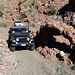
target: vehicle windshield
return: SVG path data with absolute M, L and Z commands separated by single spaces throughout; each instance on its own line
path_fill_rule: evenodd
M 12 29 L 12 33 L 22 33 L 27 32 L 29 31 L 25 28 L 17 28 L 19 29 L 16 28 L 14 29 Z
M 22 21 L 15 21 L 15 23 L 22 23 Z

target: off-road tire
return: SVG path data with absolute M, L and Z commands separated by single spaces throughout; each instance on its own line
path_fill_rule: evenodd
M 33 46 L 30 46 L 30 50 L 33 51 L 35 49 L 35 45 L 31 45 Z
M 13 51 L 11 52 L 15 51 L 15 47 L 14 46 L 10 46 L 10 51 Z
M 10 36 L 8 39 L 8 46 L 10 49 Z

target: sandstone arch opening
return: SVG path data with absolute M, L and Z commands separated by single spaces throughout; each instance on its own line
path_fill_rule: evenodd
M 75 29 L 74 31 L 73 27 L 69 27 L 65 24 L 59 21 L 55 21 L 51 22 L 47 22 L 46 25 L 41 27 L 39 33 L 37 31 L 37 34 L 35 38 L 34 37 L 35 41 L 36 47 L 37 48 L 41 46 L 43 49 L 46 45 L 48 48 L 53 48 L 51 49 L 55 48 L 59 50 L 60 51 L 64 51 L 66 53 L 70 54 L 69 59 L 73 62 L 75 62 L 75 57 L 74 59 L 75 55 L 75 50 L 74 52 L 75 48 L 75 43 L 74 38 L 75 40 L 74 36 L 75 38 L 75 31 L 74 33 Z M 61 40 L 63 40 L 62 44 L 61 42 L 56 40 L 57 35 L 58 36 L 60 36 Z M 66 39 L 66 41 L 62 39 L 62 37 Z M 65 43 L 68 42 L 68 44 Z

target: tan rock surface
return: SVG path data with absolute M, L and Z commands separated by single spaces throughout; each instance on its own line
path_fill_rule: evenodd
M 8 45 L 6 41 L 0 33 L 0 70 L 2 73 L 2 74 L 6 75 L 5 74 L 9 72 L 6 72 L 13 68 L 15 61 L 15 54 L 8 49 Z M 2 72 L 2 71 L 3 71 L 4 72 Z

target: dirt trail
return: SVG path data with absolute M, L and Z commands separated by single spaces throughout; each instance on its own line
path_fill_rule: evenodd
M 35 51 L 24 50 L 18 51 L 19 50 L 15 51 L 15 55 L 17 62 L 17 66 L 10 72 L 8 73 L 11 75 L 42 75 L 43 74 L 44 75 L 44 70 L 42 68 L 42 64 L 45 59 L 37 52 Z M 1 27 L 0 32 L 5 38 L 6 39 L 8 39 L 8 31 L 9 29 L 2 28 Z M 39 58 L 40 58 L 40 59 L 39 60 Z
M 17 51 L 19 50 L 15 51 L 15 57 L 17 61 L 18 62 L 14 65 L 16 65 L 11 71 L 10 69 L 9 75 L 57 75 L 55 74 L 59 75 L 58 74 L 56 69 L 60 69 L 62 67 L 60 65 L 51 61 L 47 59 L 46 59 L 42 56 L 36 51 L 23 50 Z M 0 28 L 0 32 L 7 40 L 8 36 L 8 30 L 10 29 Z M 74 75 L 74 72 L 69 69 L 64 67 L 63 69 L 65 69 L 67 73 L 66 75 L 69 74 Z

